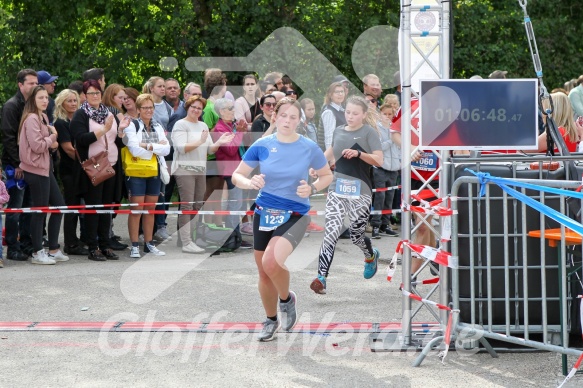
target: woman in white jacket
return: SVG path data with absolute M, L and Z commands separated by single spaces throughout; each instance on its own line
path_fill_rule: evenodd
M 151 94 L 142 94 L 137 97 L 136 104 L 140 119 L 133 121 L 124 131 L 125 136 L 124 143 L 133 157 L 149 160 L 168 155 L 170 151 L 170 146 L 165 134 L 164 127 L 153 119 L 154 111 L 154 100 Z M 154 214 L 130 214 L 128 222 L 129 235 L 132 242 L 130 257 L 135 258 L 140 258 L 138 238 L 140 219 L 143 215 L 142 225 L 144 236 L 144 253 L 149 253 L 159 256 L 165 255 L 165 253 L 157 249 L 153 242 Z M 155 203 L 160 193 L 161 184 L 159 164 L 157 160 L 158 172 L 156 176 L 147 178 L 126 176 L 126 184 L 129 199 L 131 203 Z M 154 210 L 155 205 L 132 206 L 130 210 Z
M 181 210 L 198 210 L 202 207 L 206 186 L 206 172 L 207 154 L 212 154 L 216 152 L 220 145 L 231 142 L 235 135 L 225 133 L 214 144 L 209 134 L 209 130 L 205 122 L 198 120 L 206 104 L 206 100 L 200 96 L 196 95 L 189 98 L 184 105 L 187 115 L 184 119 L 177 121 L 173 128 L 171 135 L 173 145 L 175 150 L 171 168 L 171 172 L 175 177 L 181 201 Z M 199 247 L 192 241 L 191 224 L 193 216 L 188 214 L 178 216 L 179 231 L 182 244 L 182 251 L 186 253 L 201 253 L 205 250 Z

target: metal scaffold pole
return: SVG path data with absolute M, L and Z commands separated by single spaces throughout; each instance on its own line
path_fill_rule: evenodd
M 440 241 L 439 228 L 432 223 L 432 216 L 415 216 L 416 225 L 411 225 L 414 217 L 408 208 L 412 201 L 412 178 L 421 186 L 418 191 L 431 192 L 429 196 L 446 197 L 448 192 L 447 183 L 446 166 L 449 162 L 449 152 L 424 149 L 421 159 L 417 154 L 421 149 L 418 141 L 421 128 L 415 128 L 420 111 L 418 102 L 420 79 L 449 79 L 450 69 L 450 0 L 401 0 L 400 9 L 399 49 L 401 97 L 400 121 L 401 129 L 401 201 L 404 209 L 401 215 L 402 243 L 402 286 L 403 290 L 401 332 L 378 333 L 371 335 L 371 345 L 374 351 L 400 351 L 413 348 L 421 351 L 423 345 L 419 339 L 423 334 L 413 322 L 421 309 L 426 308 L 433 317 L 443 326 L 448 320 L 447 311 L 435 311 L 434 299 L 439 299 L 439 304 L 443 306 L 449 305 L 449 297 L 447 268 L 439 268 L 439 282 L 424 296 L 420 296 L 417 286 L 419 279 L 413 283 L 411 273 L 414 267 L 411 258 L 412 252 L 407 243 L 414 242 L 415 232 L 422 226 L 434 232 Z M 430 263 L 426 262 L 416 272 L 416 276 L 426 272 Z M 439 180 L 439 195 L 431 183 Z M 423 168 L 428 165 L 420 162 L 428 158 L 432 169 Z M 417 167 L 412 166 L 412 154 L 416 155 Z M 436 282 L 422 283 L 431 284 Z
M 401 0 L 401 37 L 400 41 L 401 51 L 401 62 L 400 66 L 401 72 L 401 106 L 402 114 L 401 118 L 402 154 L 401 185 L 402 199 L 406 199 L 410 198 L 411 190 L 411 159 L 410 155 L 411 151 L 411 133 L 410 129 L 411 117 L 411 80 L 410 47 L 411 25 L 410 21 L 411 13 L 411 0 Z M 408 346 L 411 345 L 411 318 L 412 302 L 410 298 L 402 297 L 402 332 L 404 345 Z M 403 240 L 410 240 L 411 232 L 411 212 L 403 212 L 401 217 L 402 233 Z M 409 274 L 411 269 L 411 253 L 409 247 L 404 247 L 402 261 L 402 268 L 403 274 Z M 403 276 L 403 288 L 408 291 L 411 289 L 411 280 L 410 276 Z
M 450 55 L 451 51 L 450 42 L 450 31 L 451 1 L 442 2 L 440 30 L 441 30 L 441 53 L 440 57 L 441 61 L 441 79 L 450 79 L 451 67 Z M 449 193 L 449 189 L 448 185 L 449 179 L 449 172 L 450 170 L 446 164 L 449 158 L 449 151 L 441 151 L 441 159 L 443 163 L 443 168 L 440 175 L 439 188 L 440 197 L 446 197 Z M 449 283 L 448 268 L 440 265 L 439 277 L 440 275 L 440 303 L 444 305 L 449 305 Z M 448 318 L 448 311 L 440 310 L 440 319 L 442 323 L 447 322 Z M 444 220 L 440 218 L 440 225 L 443 231 Z M 446 245 L 444 249 L 448 248 Z

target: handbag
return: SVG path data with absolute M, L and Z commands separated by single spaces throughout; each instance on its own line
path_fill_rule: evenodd
M 169 174 L 166 162 L 163 158 L 158 155 L 158 159 L 160 170 L 160 178 L 162 182 L 166 185 L 170 182 L 170 174 Z
M 115 169 L 111 165 L 108 158 L 108 143 L 106 139 L 105 140 L 106 149 L 82 162 L 80 157 L 76 148 L 75 149 L 76 154 L 84 172 L 86 173 L 93 186 L 96 186 L 115 175 Z
M 123 147 L 121 153 L 122 161 L 122 165 L 125 175 L 129 177 L 136 177 L 145 178 L 154 177 L 158 175 L 158 162 L 155 154 L 151 159 L 141 159 L 143 158 L 133 156 L 127 147 Z

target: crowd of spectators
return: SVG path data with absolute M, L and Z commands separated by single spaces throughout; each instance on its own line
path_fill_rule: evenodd
M 284 96 L 300 100 L 302 120 L 296 131 L 325 150 L 330 147 L 335 128 L 346 124 L 345 109 L 351 84 L 345 76 L 337 76 L 332 79 L 322 100 L 299 98 L 299 87 L 286 75 L 273 71 L 260 79 L 254 74 L 243 76 L 241 94 L 235 97 L 227 85 L 226 75 L 219 69 L 206 69 L 202 86 L 191 81 L 182 87 L 176 79 L 153 76 L 136 88 L 115 83 L 107 85 L 105 69 L 95 68 L 84 71 L 82 80 L 71 80 L 68 87 L 55 94 L 58 77 L 44 70 L 23 69 L 17 74 L 17 94 L 3 104 L 1 125 L 3 149 L 2 168 L 10 199 L 5 207 L 22 208 L 33 206 L 88 206 L 121 204 L 124 200 L 137 204 L 133 209 L 156 210 L 169 209 L 162 203 L 182 201 L 182 210 L 229 210 L 248 210 L 256 193 L 243 191 L 233 184 L 231 176 L 247 149 L 258 139 L 276 131 L 272 118 L 274 107 Z M 139 247 L 143 243 L 144 253 L 164 255 L 156 246 L 158 242 L 175 240 L 185 253 L 205 252 L 193 242 L 193 216 L 183 215 L 178 218 L 179 232 L 173 236 L 167 230 L 167 215 L 132 214 L 128 221 L 129 242 L 112 233 L 116 215 L 61 213 L 46 214 L 47 213 L 5 213 L 6 259 L 24 261 L 31 257 L 34 264 L 51 264 L 68 260 L 68 255 L 82 255 L 93 261 L 117 260 L 119 252 L 130 250 L 130 257 L 141 258 Z M 370 74 L 363 78 L 363 94 L 376 121 L 385 156 L 383 165 L 374 168 L 374 182 L 379 188 L 399 184 L 400 150 L 389 134 L 390 122 L 399 109 L 400 91 L 383 97 L 379 76 Z M 105 150 L 115 175 L 94 186 L 81 167 L 81 163 Z M 124 148 L 135 158 L 159 160 L 158 171 L 154 177 L 125 176 L 123 157 Z M 251 217 L 214 215 L 205 217 L 204 221 L 233 229 L 234 233 L 248 235 L 253 233 Z M 374 217 L 367 231 L 375 238 L 398 235 L 395 216 Z M 375 196 L 374 209 L 398 208 L 398 194 L 391 190 Z M 323 227 L 312 221 L 306 233 L 323 232 Z M 216 190 L 223 190 L 222 201 L 208 200 Z M 171 179 L 163 182 L 162 169 L 167 169 Z M 252 248 L 251 244 L 242 240 L 239 249 Z M 57 241 L 63 223 L 63 241 Z

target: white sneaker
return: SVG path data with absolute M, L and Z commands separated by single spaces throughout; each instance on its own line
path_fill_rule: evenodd
M 56 261 L 51 258 L 48 257 L 44 249 L 42 249 L 32 254 L 32 258 L 31 262 L 34 264 L 47 265 L 52 265 L 56 264 Z
M 193 253 L 197 254 L 205 252 L 205 249 L 202 248 L 198 246 L 193 242 L 191 242 L 186 245 L 182 247 L 182 252 L 189 253 Z
M 149 253 L 154 255 L 157 256 L 164 256 L 165 254 L 165 252 L 159 250 L 156 246 L 148 244 L 146 244 L 144 251 L 145 253 Z
M 60 251 L 62 250 L 58 250 L 58 251 L 52 254 L 49 251 L 48 256 L 51 260 L 52 259 L 56 262 L 64 262 L 69 260 L 69 257 L 65 255 Z
M 154 235 L 154 239 L 161 242 L 164 241 L 169 240 L 167 241 L 172 241 L 172 237 L 169 235 L 165 226 L 163 226 L 159 228 Z
M 141 258 L 139 247 L 140 246 L 132 246 L 130 252 L 130 257 L 133 258 L 137 258 L 137 259 Z

